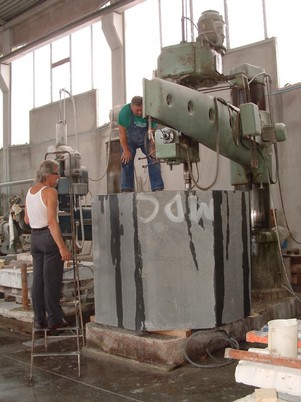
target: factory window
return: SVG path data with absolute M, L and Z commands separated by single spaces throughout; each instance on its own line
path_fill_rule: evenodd
M 60 99 L 60 89 L 65 89 L 73 95 L 93 89 L 99 89 L 99 123 L 103 124 L 109 122 L 109 112 L 112 105 L 111 82 L 111 52 L 103 33 L 99 22 L 53 42 L 52 44 L 44 46 L 27 55 L 12 62 L 12 138 L 11 145 L 29 143 L 29 111 L 33 108 L 42 106 Z
M 38 107 L 48 103 L 51 101 L 51 96 L 50 92 L 51 84 L 51 79 L 50 56 L 50 45 L 47 45 L 39 49 L 34 52 L 34 107 Z
M 287 0 L 283 2 L 271 0 L 265 0 L 266 4 L 266 11 L 269 37 L 277 37 L 278 76 L 279 75 L 280 86 L 284 86 L 301 82 L 300 68 L 298 68 L 298 58 L 297 53 L 299 52 L 296 47 L 297 39 L 299 36 L 298 27 L 300 24 L 300 0 Z
M 160 46 L 158 12 L 158 0 L 149 0 L 129 9 L 125 13 L 125 32 L 126 54 L 126 90 L 129 102 L 134 95 L 142 95 L 143 90 L 142 81 L 143 78 L 151 79 L 157 64 L 157 58 L 160 52 Z M 141 18 L 141 15 L 148 15 L 146 24 L 145 18 Z M 167 4 L 163 0 L 161 4 Z M 170 9 L 174 10 L 173 4 Z M 177 40 L 175 33 L 174 40 Z M 178 43 L 173 41 L 173 44 Z M 167 1 L 171 4 L 170 0 Z
M 264 30 L 263 17 L 262 0 L 252 0 L 252 6 L 248 7 L 247 14 L 247 19 L 245 14 L 246 6 L 245 2 L 241 1 L 237 2 L 236 0 L 228 0 L 228 14 L 230 34 L 230 47 L 233 48 L 245 45 L 249 43 L 253 43 L 264 40 Z M 224 12 L 221 13 L 224 15 Z
M 71 65 L 72 85 L 72 94 L 75 95 L 90 90 L 92 86 L 92 76 L 91 72 L 92 60 L 91 37 L 91 27 L 87 27 L 71 35 L 71 55 L 72 61 Z
M 64 37 L 51 43 L 51 89 L 52 87 L 51 96 L 51 101 L 58 101 L 60 98 L 60 89 L 64 88 L 65 89 L 70 92 L 72 92 L 71 88 L 70 53 L 70 36 Z
M 13 145 L 29 143 L 29 112 L 33 107 L 33 53 L 31 53 L 13 62 L 11 66 L 12 70 L 12 88 L 11 111 L 11 144 Z
M 66 36 L 62 38 L 55 41 L 51 43 L 51 62 L 54 64 L 59 62 L 70 57 L 70 36 Z
M 54 102 L 59 100 L 60 98 L 60 89 L 64 89 L 71 93 L 72 92 L 70 86 L 71 83 L 70 78 L 70 61 L 68 61 L 54 68 L 52 68 L 52 101 Z
M 109 113 L 112 106 L 112 66 L 111 51 L 102 30 L 101 23 L 94 23 L 93 28 L 93 40 L 92 44 L 93 48 L 93 65 L 92 88 L 99 90 L 98 98 L 99 110 L 98 122 L 101 126 L 109 121 Z

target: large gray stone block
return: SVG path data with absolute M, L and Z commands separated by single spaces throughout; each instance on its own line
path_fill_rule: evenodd
M 93 197 L 92 201 L 94 278 L 95 304 L 95 317 L 97 323 L 138 331 L 145 330 L 194 329 L 212 328 L 242 318 L 250 313 L 250 251 L 249 206 L 247 193 L 230 191 L 210 191 L 204 192 L 164 191 L 152 193 L 126 193 Z

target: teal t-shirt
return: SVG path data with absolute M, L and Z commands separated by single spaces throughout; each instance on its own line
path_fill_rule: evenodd
M 133 114 L 131 110 L 131 104 L 127 104 L 120 110 L 118 118 L 118 125 L 119 125 L 126 128 L 127 130 L 130 126 L 132 121 L 132 116 Z M 136 126 L 148 128 L 148 119 L 134 115 L 134 119 L 135 123 Z M 156 122 L 152 122 L 152 128 L 156 128 L 157 127 L 157 123 Z

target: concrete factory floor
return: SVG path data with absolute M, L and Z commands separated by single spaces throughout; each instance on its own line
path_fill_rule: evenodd
M 253 392 L 253 388 L 245 385 L 236 383 L 234 376 L 236 363 L 223 367 L 212 369 L 206 369 L 198 368 L 188 364 L 171 371 L 147 366 L 125 359 L 104 355 L 93 358 L 84 352 L 81 358 L 81 378 L 77 374 L 77 359 L 73 357 L 51 357 L 35 359 L 32 382 L 29 378 L 30 366 L 30 336 L 16 333 L 2 328 L 0 332 L 0 402 L 52 402 L 56 401 L 69 402 L 82 402 L 103 401 L 107 402 L 136 401 L 210 401 L 214 402 L 223 401 L 233 401 Z M 65 341 L 58 341 L 57 346 L 62 350 L 68 347 Z
M 3 309 L 6 303 L 0 299 L 2 307 L 0 313 L 0 402 L 49 402 L 60 401 L 64 402 L 121 401 L 175 401 L 188 402 L 199 401 L 204 402 L 235 401 L 253 393 L 254 387 L 235 382 L 235 370 L 237 362 L 222 367 L 208 368 L 197 367 L 187 362 L 180 367 L 169 370 L 135 362 L 131 360 L 110 355 L 83 346 L 81 356 L 81 376 L 78 378 L 78 370 L 77 358 L 73 356 L 39 357 L 34 359 L 33 374 L 34 379 L 30 380 L 30 357 L 31 335 L 28 330 L 29 321 L 21 323 L 21 319 L 4 317 Z M 256 304 L 258 311 L 238 324 L 239 327 L 245 326 L 244 330 L 255 324 L 258 328 L 269 319 L 278 318 L 290 318 L 297 312 L 300 317 L 300 308 L 293 297 L 280 301 Z M 66 340 L 58 339 L 50 339 L 49 350 L 61 351 L 70 350 L 72 339 Z M 241 342 L 240 349 L 247 349 L 251 345 Z M 225 363 L 222 350 L 218 358 L 219 362 Z M 279 317 L 275 316 L 275 311 L 281 312 Z

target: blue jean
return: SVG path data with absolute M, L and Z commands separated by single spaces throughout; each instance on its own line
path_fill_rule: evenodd
M 162 190 L 164 187 L 164 185 L 161 174 L 161 167 L 159 163 L 156 163 L 156 159 L 148 156 L 149 152 L 149 141 L 146 134 L 139 133 L 139 135 L 132 136 L 128 136 L 128 145 L 130 150 L 132 154 L 132 159 L 127 163 L 122 163 L 121 174 L 121 190 L 134 191 L 135 186 L 134 183 L 134 159 L 136 154 L 136 150 L 140 148 L 144 155 L 147 156 L 147 160 L 149 176 L 152 191 L 158 190 Z M 147 140 L 144 139 L 147 138 Z
M 34 311 L 34 320 L 42 324 L 56 325 L 62 322 L 63 318 L 63 313 L 60 304 L 64 263 L 61 258 L 58 248 L 48 228 L 44 231 L 33 231 L 31 234 L 31 252 L 33 259 L 33 281 L 31 291 L 33 311 Z

